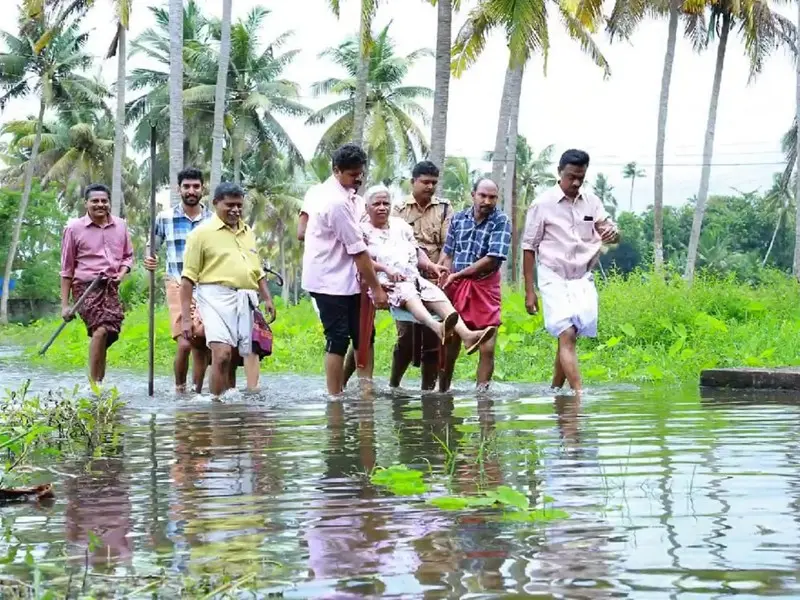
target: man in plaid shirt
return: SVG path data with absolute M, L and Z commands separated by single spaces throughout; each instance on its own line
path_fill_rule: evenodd
M 491 179 L 483 178 L 475 183 L 472 194 L 473 206 L 453 214 L 440 262 L 451 271 L 442 286 L 459 315 L 470 329 L 477 330 L 500 325 L 501 295 L 500 267 L 508 256 L 511 240 L 511 224 L 509 218 L 497 208 L 498 196 L 498 187 Z M 477 384 L 480 389 L 487 387 L 493 375 L 496 335 L 481 344 L 477 376 Z M 461 340 L 456 337 L 448 342 L 445 366 L 439 381 L 440 391 L 447 391 L 450 386 L 455 365 L 461 346 Z
M 194 300 L 192 304 L 193 328 L 194 337 L 191 342 L 182 335 L 181 319 L 180 288 L 186 239 L 190 232 L 213 215 L 200 201 L 203 194 L 203 173 L 195 168 L 187 168 L 178 173 L 178 182 L 181 199 L 181 204 L 163 211 L 157 216 L 155 224 L 156 248 L 150 251 L 151 256 L 144 259 L 145 268 L 155 270 L 157 263 L 157 252 L 162 244 L 166 246 L 166 275 L 165 280 L 166 300 L 170 315 L 172 337 L 178 342 L 174 365 L 176 392 L 185 392 L 189 358 L 191 353 L 193 361 L 193 380 L 195 391 L 200 394 L 209 357 L 202 325 Z

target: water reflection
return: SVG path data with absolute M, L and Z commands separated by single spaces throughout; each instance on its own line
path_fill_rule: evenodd
M 22 560 L 27 548 L 48 577 L 64 568 L 80 574 L 88 555 L 90 588 L 113 581 L 118 595 L 130 592 L 126 576 L 166 573 L 157 597 L 174 598 L 184 579 L 225 572 L 232 581 L 243 577 L 260 590 L 297 598 L 526 596 L 576 598 L 719 598 L 731 595 L 797 597 L 800 550 L 800 409 L 789 396 L 707 394 L 675 389 L 598 390 L 581 398 L 548 396 L 541 388 L 505 386 L 491 394 L 466 393 L 400 398 L 377 388 L 330 402 L 315 391 L 322 383 L 295 377 L 271 377 L 260 397 L 233 397 L 227 404 L 165 396 L 153 402 L 137 394 L 142 382 L 120 382 L 129 405 L 123 438 L 100 457 L 66 458 L 56 469 L 73 476 L 57 481 L 54 506 L 11 506 L 0 513 L 11 534 L 0 545 L 0 559 L 17 543 L 21 550 L 0 572 L 31 581 L 34 571 Z M 448 512 L 424 503 L 432 495 L 478 495 L 503 484 L 524 492 L 534 504 L 546 501 L 570 514 L 566 520 L 540 524 L 503 521 L 497 508 Z M 401 463 L 423 471 L 432 488 L 427 496 L 395 496 L 368 481 L 373 468 Z M 0 386 L 17 376 L 0 365 Z M 99 541 L 87 555 L 91 532 Z M 65 576 L 53 588 L 64 590 Z

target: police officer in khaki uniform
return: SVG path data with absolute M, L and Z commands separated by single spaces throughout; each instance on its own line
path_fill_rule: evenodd
M 435 197 L 434 193 L 439 179 L 439 169 L 431 161 L 422 161 L 415 166 L 412 172 L 412 193 L 401 206 L 395 206 L 393 216 L 400 217 L 412 226 L 418 246 L 425 251 L 432 262 L 438 263 L 445 242 L 453 211 L 447 200 Z M 438 356 L 440 341 L 436 334 L 428 328 L 421 325 L 397 321 L 398 340 L 394 348 L 390 382 L 390 386 L 398 387 L 409 365 L 413 362 L 415 366 L 421 366 L 422 390 L 432 390 L 436 386 L 438 371 Z M 432 280 L 436 279 L 434 274 L 423 274 Z

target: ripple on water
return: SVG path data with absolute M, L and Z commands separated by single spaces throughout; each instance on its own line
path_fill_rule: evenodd
M 421 396 L 411 388 L 390 391 L 378 383 L 371 394 L 351 390 L 340 399 L 329 401 L 321 377 L 265 376 L 259 394 L 232 392 L 218 402 L 205 395 L 173 395 L 169 379 L 158 379 L 156 398 L 146 398 L 142 376 L 120 373 L 114 379 L 127 403 L 124 432 L 117 454 L 100 458 L 68 457 L 59 462 L 54 505 L 6 507 L 0 515 L 14 535 L 0 544 L 0 556 L 14 543 L 29 550 L 46 577 L 70 571 L 81 574 L 88 555 L 91 585 L 113 582 L 119 592 L 129 579 L 107 579 L 164 572 L 163 597 L 173 597 L 186 576 L 223 573 L 288 597 L 426 596 L 430 598 L 505 595 L 577 598 L 717 598 L 735 595 L 798 597 L 797 557 L 800 553 L 800 423 L 793 396 L 699 396 L 696 390 L 622 387 L 594 388 L 582 399 L 551 396 L 545 386 L 501 384 L 489 394 L 476 395 L 463 383 L 453 394 Z M 571 517 L 545 524 L 500 521 L 496 510 L 445 512 L 423 502 L 434 494 L 473 495 L 500 485 L 509 485 L 539 502 L 546 494 Z M 401 463 L 422 470 L 432 489 L 423 496 L 396 496 L 368 482 L 373 467 Z M 80 374 L 53 376 L 35 366 L 0 363 L 0 384 L 7 388 L 31 377 L 34 391 L 83 383 Z M 22 552 L 1 570 L 24 579 L 32 578 Z M 87 554 L 90 532 L 103 540 Z

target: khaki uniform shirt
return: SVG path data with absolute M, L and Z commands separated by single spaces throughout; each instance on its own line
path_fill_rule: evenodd
M 413 229 L 415 238 L 420 248 L 424 250 L 432 262 L 437 263 L 446 240 L 453 213 L 453 209 L 445 199 L 434 197 L 423 211 L 410 194 L 402 205 L 393 207 L 393 215 L 406 221 Z

